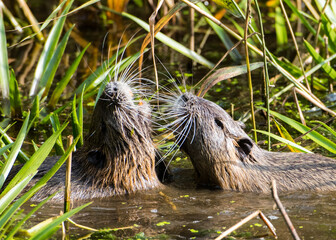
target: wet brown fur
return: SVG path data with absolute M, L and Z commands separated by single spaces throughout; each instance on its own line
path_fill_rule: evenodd
M 71 188 L 71 197 L 73 200 L 106 197 L 114 195 L 132 193 L 141 190 L 151 189 L 160 186 L 160 183 L 155 172 L 155 148 L 151 136 L 151 111 L 149 105 L 144 102 L 138 105 L 134 104 L 131 90 L 126 83 L 120 82 L 110 82 L 101 96 L 96 105 L 92 118 L 89 132 L 84 141 L 84 145 L 74 153 L 72 165 Z M 63 166 L 33 198 L 35 200 L 40 200 L 46 197 L 50 194 L 64 187 L 65 173 L 65 167 Z M 31 186 L 53 166 L 59 158 L 51 157 L 42 164 L 37 175 L 29 184 Z M 63 190 L 53 198 L 61 200 L 63 196 Z M 15 169 L 12 174 L 16 173 Z
M 336 190 L 336 160 L 315 154 L 269 152 L 260 148 L 251 140 L 238 123 L 233 120 L 223 109 L 214 103 L 198 97 L 190 93 L 185 93 L 177 99 L 171 112 L 179 118 L 183 118 L 190 119 L 190 123 L 184 122 L 176 127 L 178 133 L 182 134 L 184 140 L 179 147 L 189 155 L 195 169 L 199 183 L 203 185 L 218 187 L 222 189 L 239 191 L 270 192 L 270 183 L 272 179 L 276 179 L 279 191 L 304 190 Z

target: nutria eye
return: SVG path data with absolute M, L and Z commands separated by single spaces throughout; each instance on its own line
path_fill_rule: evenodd
M 215 122 L 219 128 L 220 127 L 222 130 L 224 127 L 224 126 L 222 122 L 218 119 L 216 117 Z

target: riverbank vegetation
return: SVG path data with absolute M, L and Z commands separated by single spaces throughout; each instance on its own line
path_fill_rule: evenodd
M 336 53 L 336 34 L 334 30 L 336 7 L 335 1 L 322 0 L 297 2 L 286 0 L 259 2 L 255 0 L 232 1 L 216 0 L 212 2 L 188 0 L 174 1 L 158 1 L 157 5 L 151 1 L 139 0 L 127 3 L 122 1 L 52 1 L 52 8 L 41 1 L 1 1 L 0 30 L 1 143 L 0 186 L 3 190 L 0 195 L 0 238 L 9 239 L 22 230 L 22 226 L 48 199 L 42 202 L 22 218 L 21 206 L 51 178 L 75 148 L 82 146 L 85 133 L 85 119 L 94 106 L 97 94 L 103 90 L 101 86 L 129 64 L 141 55 L 148 59 L 144 63 L 154 68 L 152 75 L 158 89 L 172 79 L 162 79 L 159 74 L 160 65 L 153 53 L 171 70 L 175 68 L 176 81 L 181 81 L 200 95 L 215 101 L 230 111 L 233 117 L 246 123 L 252 137 L 263 146 L 271 150 L 283 149 L 286 145 L 289 151 L 311 152 L 317 150 L 329 156 L 334 156 L 336 149 L 334 124 L 336 95 L 332 92 L 336 73 L 334 68 Z M 28 231 L 29 237 L 39 239 L 52 235 L 66 219 L 87 206 L 86 204 L 58 216 L 50 221 Z M 29 191 L 23 190 L 37 172 L 40 165 L 51 154 L 62 156 L 56 166 Z M 3 186 L 12 166 L 19 163 L 24 164 L 22 170 L 5 186 Z M 120 50 L 127 46 L 128 55 L 116 63 Z M 66 135 L 73 135 L 75 140 L 70 146 L 65 146 Z M 143 62 L 142 56 L 138 62 L 141 67 Z M 165 150 L 168 145 L 164 144 L 160 148 Z M 232 92 L 232 96 L 227 96 L 226 92 Z

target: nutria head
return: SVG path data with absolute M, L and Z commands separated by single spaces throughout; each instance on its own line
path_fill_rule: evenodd
M 154 188 L 159 184 L 155 171 L 155 149 L 154 144 L 151 138 L 151 111 L 149 106 L 145 101 L 140 101 L 136 105 L 133 96 L 133 92 L 130 86 L 126 82 L 114 81 L 107 84 L 105 89 L 96 104 L 92 118 L 89 132 L 85 139 L 83 147 L 78 150 L 78 156 L 76 160 L 81 166 L 82 178 L 99 188 L 109 187 L 114 189 L 114 194 L 120 194 L 133 192 L 138 190 Z
M 240 124 L 233 120 L 226 111 L 214 103 L 189 93 L 184 93 L 176 99 L 170 110 L 170 114 L 176 118 L 173 122 L 177 142 L 182 150 L 188 154 L 196 171 L 199 182 L 203 185 L 209 185 L 219 187 L 223 189 L 245 191 L 259 191 L 266 192 L 270 191 L 269 185 L 272 179 L 276 179 L 278 183 L 278 189 L 281 191 L 294 190 L 336 190 L 336 164 L 335 160 L 318 155 L 294 153 L 283 153 L 269 152 L 261 149 L 253 142 L 243 130 Z

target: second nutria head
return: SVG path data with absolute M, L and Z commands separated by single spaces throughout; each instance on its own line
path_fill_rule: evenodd
M 159 185 L 155 170 L 155 148 L 151 136 L 151 111 L 149 105 L 140 99 L 136 105 L 133 96 L 133 90 L 127 82 L 114 81 L 108 83 L 104 91 L 97 102 L 92 117 L 89 133 L 86 137 L 82 148 L 78 150 L 78 156 L 76 159 L 81 166 L 81 171 L 84 179 L 93 184 L 98 188 L 111 187 L 116 194 L 128 193 L 140 190 L 153 188 Z
M 257 148 L 253 142 L 243 130 L 240 124 L 235 121 L 219 106 L 212 102 L 196 96 L 191 93 L 185 93 L 176 99 L 173 109 L 179 121 L 175 122 L 177 138 L 180 138 L 180 148 L 189 155 L 194 166 L 200 182 L 208 185 L 219 186 L 223 188 L 242 188 L 238 185 L 232 178 L 239 177 L 240 173 L 235 171 L 235 169 L 254 160 L 249 157 L 252 148 Z M 223 175 L 216 173 L 223 172 Z
M 270 183 L 272 179 L 277 180 L 279 191 L 298 190 L 336 190 L 336 161 L 333 159 L 313 154 L 287 153 L 268 152 L 258 147 L 248 136 L 243 130 L 240 124 L 232 119 L 227 112 L 214 103 L 189 93 L 184 93 L 176 99 L 170 110 L 171 116 L 176 117 L 173 122 L 176 140 L 182 150 L 188 154 L 196 171 L 198 179 L 201 184 L 215 186 L 223 189 L 243 191 L 257 191 L 266 192 L 270 191 Z

